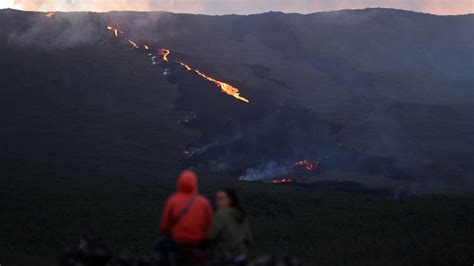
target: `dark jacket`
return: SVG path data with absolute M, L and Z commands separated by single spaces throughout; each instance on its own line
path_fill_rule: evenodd
M 217 211 L 214 216 L 213 221 L 208 233 L 208 239 L 211 245 L 216 248 L 217 251 L 223 251 L 238 254 L 247 251 L 248 247 L 252 240 L 252 236 L 249 224 L 247 219 L 240 210 L 232 207 L 225 208 L 222 208 Z
M 183 172 L 178 181 L 177 188 L 177 192 L 168 198 L 163 213 L 160 226 L 161 230 L 164 234 L 169 236 L 177 242 L 183 244 L 199 244 L 205 241 L 212 218 L 212 210 L 208 201 L 205 197 L 198 195 L 197 177 L 190 171 Z M 193 198 L 195 196 L 195 200 L 189 209 L 176 224 L 174 224 L 180 213 L 189 203 Z

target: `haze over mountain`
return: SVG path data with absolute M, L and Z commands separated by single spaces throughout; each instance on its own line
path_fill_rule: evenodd
M 364 9 L 310 14 L 306 15 L 275 13 L 245 16 L 211 16 L 164 13 L 160 12 L 58 13 L 51 19 L 37 13 L 3 10 L 0 15 L 0 21 L 3 26 L 0 35 L 3 51 L 14 51 L 27 57 L 32 50 L 44 55 L 80 49 L 97 49 L 98 39 L 104 39 L 106 25 L 114 25 L 128 34 L 135 41 L 154 44 L 170 49 L 179 58 L 239 87 L 242 94 L 248 96 L 256 106 L 274 105 L 308 110 L 316 118 L 334 124 L 340 129 L 331 137 L 336 143 L 365 155 L 390 159 L 408 178 L 439 189 L 448 186 L 462 187 L 473 182 L 474 166 L 474 134 L 473 103 L 474 71 L 473 54 L 474 48 L 473 15 L 443 17 L 397 10 L 377 9 Z M 4 60 L 5 83 L 10 97 L 2 97 L 5 101 L 18 100 L 18 86 L 27 81 L 35 83 L 35 90 L 48 91 L 38 80 L 40 76 L 21 78 L 12 83 L 12 69 L 8 69 L 9 60 Z M 349 172 L 336 174 L 338 179 L 359 179 Z M 118 55 L 110 64 L 119 65 L 126 63 Z M 28 60 L 20 64 L 29 65 L 39 63 Z M 93 81 L 86 90 L 92 90 L 95 86 Z M 6 117 L 15 120 L 15 112 Z M 25 100 L 32 95 L 23 95 L 21 99 Z M 66 157 L 71 151 L 62 151 Z M 307 149 L 298 145 L 297 150 Z M 54 93 L 46 97 L 58 97 Z M 10 143 L 16 143 L 14 136 Z

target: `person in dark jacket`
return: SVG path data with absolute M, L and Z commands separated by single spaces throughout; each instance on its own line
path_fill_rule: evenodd
M 249 223 L 245 212 L 242 208 L 238 197 L 234 189 L 224 188 L 218 190 L 216 193 L 216 204 L 218 209 L 214 216 L 211 226 L 208 233 L 208 241 L 214 249 L 216 253 L 224 253 L 229 254 L 234 258 L 234 262 L 238 263 L 239 261 L 246 260 L 248 248 L 252 240 L 252 235 Z

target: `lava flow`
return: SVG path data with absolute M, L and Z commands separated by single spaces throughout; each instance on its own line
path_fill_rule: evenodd
M 284 167 L 281 172 L 288 172 L 285 174 L 291 173 L 292 175 L 296 174 L 301 175 L 306 175 L 301 170 L 309 172 L 314 172 L 317 168 L 319 165 L 319 161 L 313 162 L 312 162 L 305 160 L 295 161 L 291 166 Z M 277 184 L 289 183 L 293 183 L 297 182 L 291 177 L 279 177 L 281 178 L 276 178 L 270 179 L 269 183 Z
M 115 28 L 113 28 L 113 27 L 109 25 L 108 27 L 107 25 L 107 29 L 112 32 L 114 33 L 115 37 L 119 37 L 119 30 Z
M 130 40 L 127 41 L 136 48 L 138 49 L 139 47 L 136 43 Z
M 192 69 L 190 66 L 182 62 L 178 61 L 176 61 L 177 63 L 184 67 L 186 71 L 191 71 Z
M 223 92 L 236 98 L 242 101 L 249 103 L 249 100 L 241 96 L 240 95 L 239 90 L 231 85 L 217 80 L 202 73 L 199 70 L 195 70 L 196 73 L 200 76 L 216 84 L 217 86 L 221 88 L 222 92 Z
M 45 16 L 49 18 L 52 18 L 55 14 L 55 12 L 48 12 Z
M 282 178 L 280 179 L 273 179 L 271 182 L 271 183 L 276 184 L 290 183 L 294 183 L 294 180 L 291 178 Z
M 161 48 L 160 50 L 159 48 L 159 52 L 162 56 L 164 61 L 169 61 L 168 56 L 170 54 L 170 50 Z
M 318 166 L 319 165 L 319 161 L 317 161 L 313 163 L 306 160 L 301 160 L 296 162 L 295 162 L 292 167 L 304 167 L 306 170 L 311 171 L 315 170 Z
M 194 71 L 198 75 L 203 78 L 213 83 L 219 87 L 223 93 L 227 94 L 241 101 L 248 103 L 251 102 L 246 98 L 241 96 L 239 90 L 235 87 L 231 85 L 213 78 L 205 74 L 198 70 L 193 69 L 188 65 L 182 62 L 178 61 L 173 61 L 179 64 L 184 67 L 186 71 Z M 157 51 L 162 57 L 163 61 L 169 62 L 169 56 L 171 52 L 167 49 L 161 48 Z M 108 24 L 107 29 L 115 35 L 115 37 L 119 37 L 119 33 L 121 34 L 120 37 L 124 37 L 123 32 L 118 29 Z M 134 48 L 138 49 L 141 47 L 137 43 L 127 38 L 128 43 L 130 43 Z M 148 45 L 144 44 L 143 47 L 144 49 L 148 50 L 150 49 Z

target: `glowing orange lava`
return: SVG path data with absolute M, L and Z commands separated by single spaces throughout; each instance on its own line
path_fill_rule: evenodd
M 44 16 L 51 18 L 55 15 L 55 12 L 49 12 Z
M 241 101 L 248 103 L 251 102 L 247 98 L 240 96 L 239 90 L 235 87 L 231 85 L 221 81 L 215 79 L 203 73 L 198 70 L 193 70 L 196 74 L 207 80 L 212 82 L 220 88 L 222 92 L 227 94 Z M 169 62 L 169 56 L 171 52 L 167 49 L 162 48 L 157 51 L 161 55 L 163 60 Z M 113 32 L 116 37 L 119 37 L 119 33 L 121 34 L 120 37 L 123 38 L 125 37 L 122 31 L 109 25 L 108 25 L 106 30 Z M 184 63 L 179 61 L 174 61 L 184 67 L 188 71 L 192 71 L 193 69 L 188 65 Z M 140 47 L 137 43 L 131 40 L 126 39 L 134 48 L 139 49 Z M 149 50 L 149 46 L 145 44 L 143 47 L 144 49 Z
M 219 87 L 221 88 L 221 91 L 235 98 L 248 103 L 250 102 L 249 100 L 241 96 L 240 95 L 239 90 L 231 85 L 217 80 L 204 74 L 198 70 L 195 70 L 196 73 L 200 76 L 214 83 Z
M 271 181 L 271 183 L 276 184 L 288 183 L 292 183 L 295 181 L 291 178 L 282 178 L 280 179 L 275 179 Z
M 136 43 L 130 40 L 128 40 L 129 43 L 133 46 L 135 46 L 133 47 L 138 49 L 139 47 Z
M 302 160 L 295 162 L 293 165 L 293 167 L 304 167 L 306 170 L 311 171 L 315 170 L 318 167 L 319 163 L 318 161 L 317 161 L 313 163 L 306 160 Z
M 108 25 L 107 27 L 107 31 L 108 30 L 114 33 L 115 36 L 118 37 L 119 30 L 115 28 L 111 27 L 113 26 Z
M 186 71 L 191 71 L 192 69 L 190 66 L 182 62 L 179 61 L 175 61 L 186 69 Z
M 164 61 L 169 61 L 168 56 L 170 54 L 170 50 L 161 48 L 160 50 L 159 48 L 159 52 L 162 56 Z

